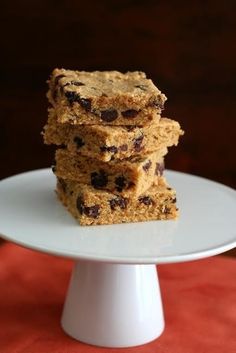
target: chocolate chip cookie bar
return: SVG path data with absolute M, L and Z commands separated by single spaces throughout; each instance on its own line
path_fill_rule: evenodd
M 167 185 L 164 178 L 162 178 L 158 186 L 152 186 L 145 192 L 139 196 L 124 197 L 115 195 L 107 191 L 96 190 L 87 185 L 58 178 L 57 187 L 57 193 L 60 200 L 72 215 L 79 221 L 80 225 L 95 225 L 121 223 L 146 221 L 155 220 L 165 220 L 178 218 L 178 210 L 176 206 L 176 194 L 174 190 Z
M 158 178 L 162 175 L 164 167 L 163 160 L 163 156 L 167 153 L 167 149 L 166 148 L 144 156 L 140 156 L 122 160 L 122 161 L 113 160 L 108 163 L 99 161 L 77 154 L 73 154 L 65 149 L 60 149 L 56 150 L 54 171 L 57 176 L 61 178 L 75 181 L 79 183 L 86 184 L 96 189 L 104 189 L 117 194 L 126 195 L 132 194 L 139 195 L 150 187 L 153 183 L 158 184 Z
M 179 137 L 183 132 L 180 127 L 179 123 L 173 120 L 165 118 L 161 118 L 159 122 L 157 121 L 152 124 L 148 124 L 142 127 L 134 126 L 116 126 L 94 125 L 72 125 L 68 123 L 58 123 L 56 113 L 54 109 L 50 109 L 49 112 L 48 122 L 44 128 L 44 142 L 47 144 L 65 145 L 69 151 L 74 153 L 78 152 L 82 155 L 97 159 L 103 161 L 109 161 L 112 159 L 122 159 L 137 155 L 141 153 L 146 154 L 167 147 L 178 144 Z
M 48 82 L 49 86 L 48 98 L 50 103 L 56 108 L 59 123 L 106 125 L 134 125 L 141 126 L 145 125 L 151 121 L 158 119 L 159 115 L 164 108 L 164 104 L 167 98 L 153 83 L 150 79 L 147 79 L 145 73 L 137 71 L 133 72 L 121 73 L 117 71 L 96 71 L 92 72 L 65 70 L 64 69 L 55 69 L 52 74 Z

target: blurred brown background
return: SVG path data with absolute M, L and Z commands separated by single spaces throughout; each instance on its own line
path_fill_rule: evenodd
M 1 33 L 0 79 L 1 83 L 0 154 L 1 162 L 0 179 L 27 170 L 50 166 L 53 149 L 43 145 L 40 132 L 47 118 L 46 81 L 53 67 L 60 67 L 85 70 L 143 70 L 168 97 L 164 114 L 179 121 L 186 133 L 177 148 L 172 148 L 167 158 L 167 168 L 174 169 L 199 175 L 236 187 L 236 160 L 235 156 L 236 126 L 235 113 L 236 109 L 235 90 L 236 68 L 236 50 L 235 46 L 236 34 L 235 21 L 236 1 L 154 1 L 150 0 L 86 1 L 74 0 L 22 1 L 1 1 L 0 21 Z

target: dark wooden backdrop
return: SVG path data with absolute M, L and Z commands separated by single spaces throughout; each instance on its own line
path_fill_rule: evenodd
M 0 177 L 4 178 L 13 174 L 32 169 L 50 166 L 53 156 L 53 149 L 43 145 L 40 132 L 47 118 L 46 85 L 45 81 L 54 67 L 89 70 L 144 70 L 168 97 L 164 114 L 179 121 L 186 132 L 178 148 L 172 148 L 167 158 L 166 167 L 207 177 L 234 187 L 236 186 L 236 166 L 235 149 L 236 133 L 235 112 L 236 108 L 235 93 L 236 66 L 235 43 L 235 23 L 236 1 L 156 1 L 152 0 L 84 1 L 77 0 L 23 1 L 1 1 L 0 20 L 1 31 L 0 80 L 1 84 L 0 107 L 0 152 L 1 162 Z

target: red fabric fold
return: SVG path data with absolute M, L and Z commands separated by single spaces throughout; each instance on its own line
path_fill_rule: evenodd
M 177 353 L 236 353 L 236 259 L 219 256 L 203 260 L 184 263 L 158 266 L 159 275 L 163 299 L 166 325 L 165 330 L 160 338 L 146 345 L 133 348 L 121 349 L 112 349 L 93 347 L 76 341 L 64 334 L 60 326 L 60 319 L 66 291 L 73 263 L 69 260 L 42 254 L 8 243 L 0 247 L 0 353 L 73 353 L 104 352 Z

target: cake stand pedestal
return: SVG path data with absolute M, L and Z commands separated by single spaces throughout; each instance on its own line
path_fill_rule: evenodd
M 62 327 L 69 335 L 82 342 L 105 347 L 127 347 L 139 345 L 149 342 L 160 336 L 164 328 L 164 322 L 161 297 L 155 264 L 173 263 L 198 259 L 218 254 L 236 247 L 236 191 L 225 186 L 199 177 L 171 171 L 166 172 L 167 180 L 177 190 L 178 202 L 181 213 L 179 221 L 162 221 L 102 226 L 80 227 L 77 223 L 65 210 L 57 200 L 54 192 L 55 180 L 49 168 L 13 176 L 0 182 L 0 230 L 2 237 L 23 246 L 39 251 L 74 259 L 75 263 L 62 315 Z
M 73 271 L 64 307 L 62 318 L 62 327 L 69 335 L 81 341 L 95 345 L 110 347 L 126 347 L 140 345 L 151 341 L 158 337 L 162 332 L 164 328 L 164 321 L 163 317 L 162 304 L 155 265 L 124 265 L 89 262 L 85 261 L 76 263 Z

